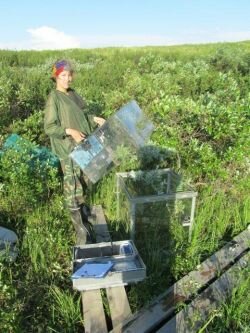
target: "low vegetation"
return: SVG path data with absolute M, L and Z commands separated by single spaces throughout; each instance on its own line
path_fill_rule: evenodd
M 189 271 L 238 233 L 246 228 L 250 220 L 250 161 L 249 157 L 250 97 L 250 42 L 172 47 L 116 48 L 89 50 L 41 51 L 0 51 L 0 225 L 16 232 L 19 239 L 19 253 L 16 262 L 10 262 L 5 258 L 0 259 L 0 331 L 9 333 L 46 332 L 80 332 L 84 326 L 80 305 L 80 294 L 72 289 L 71 276 L 72 246 L 76 243 L 73 228 L 63 203 L 61 170 L 47 162 L 32 158 L 29 146 L 20 150 L 4 149 L 4 143 L 10 134 L 15 133 L 28 140 L 35 147 L 49 147 L 49 141 L 43 130 L 43 112 L 47 96 L 53 85 L 50 76 L 52 63 L 59 58 L 70 58 L 76 69 L 74 87 L 86 100 L 89 112 L 107 118 L 130 100 L 135 99 L 143 111 L 154 124 L 155 129 L 145 152 L 130 156 L 123 152 L 120 157 L 120 164 L 94 185 L 88 189 L 87 200 L 89 204 L 101 204 L 104 209 L 113 241 L 130 237 L 126 222 L 116 215 L 115 175 L 117 171 L 164 168 L 171 168 L 182 176 L 198 193 L 194 227 L 190 243 L 187 234 L 173 214 L 164 229 L 154 228 L 154 216 L 142 236 L 136 235 L 136 244 L 147 267 L 147 277 L 145 281 L 128 287 L 127 291 L 132 311 L 136 311 Z M 246 278 L 225 305 L 214 314 L 203 328 L 203 332 L 249 332 L 249 279 Z M 164 214 L 164 207 L 157 210 L 160 215 Z

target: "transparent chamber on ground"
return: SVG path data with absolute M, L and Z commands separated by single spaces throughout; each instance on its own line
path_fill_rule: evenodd
M 171 228 L 175 225 L 175 228 L 183 227 L 187 227 L 188 232 L 190 237 L 194 221 L 195 205 L 197 194 L 181 175 L 170 169 L 156 169 L 158 170 L 142 171 L 143 170 L 118 173 L 116 174 L 117 198 L 117 219 L 125 223 L 133 240 L 139 233 L 140 236 L 158 232 L 160 235 L 162 232 L 166 235 L 171 232 Z

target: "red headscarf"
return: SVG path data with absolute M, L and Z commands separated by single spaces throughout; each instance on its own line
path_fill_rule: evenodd
M 66 70 L 72 72 L 73 72 L 73 70 L 71 64 L 66 60 L 60 60 L 62 61 L 58 61 L 53 65 L 52 72 L 52 78 L 56 78 L 62 71 Z

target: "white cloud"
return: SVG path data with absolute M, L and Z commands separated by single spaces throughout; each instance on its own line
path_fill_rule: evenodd
M 32 49 L 37 50 L 52 49 L 85 48 L 110 47 L 120 47 L 160 45 L 168 45 L 189 44 L 238 41 L 250 40 L 250 31 L 241 31 L 237 32 L 233 31 L 224 31 L 218 28 L 213 31 L 199 30 L 194 30 L 190 31 L 186 30 L 181 33 L 171 35 L 126 35 L 122 34 L 102 35 L 90 35 L 72 36 L 65 33 L 54 28 L 46 26 L 42 26 L 37 28 L 31 28 L 26 31 L 29 33 L 30 38 L 25 40 L 20 40 L 16 42 L 0 43 L 0 49 L 5 49 L 28 50 Z
M 59 31 L 54 28 L 52 28 L 47 26 L 43 26 L 35 29 L 28 29 L 27 32 L 29 32 L 31 36 L 30 47 L 32 49 L 40 50 L 49 49 L 61 49 L 76 48 L 80 47 L 80 43 L 78 39 L 76 37 L 68 35 L 63 32 Z

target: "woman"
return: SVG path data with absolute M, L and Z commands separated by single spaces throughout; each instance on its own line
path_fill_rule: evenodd
M 90 236 L 89 225 L 86 214 L 84 216 L 84 196 L 86 189 L 86 184 L 84 181 L 82 172 L 78 166 L 68 157 L 70 153 L 76 145 L 85 139 L 91 132 L 91 125 L 96 124 L 100 126 L 106 121 L 103 118 L 90 116 L 86 114 L 86 108 L 83 100 L 70 86 L 73 79 L 73 69 L 69 61 L 65 60 L 61 60 L 56 62 L 53 67 L 52 80 L 56 83 L 56 87 L 49 95 L 45 110 L 44 128 L 46 133 L 50 138 L 52 151 L 59 157 L 64 177 L 64 195 L 66 204 L 71 214 L 71 218 L 76 232 L 78 244 L 85 244 L 87 240 L 87 236 Z

